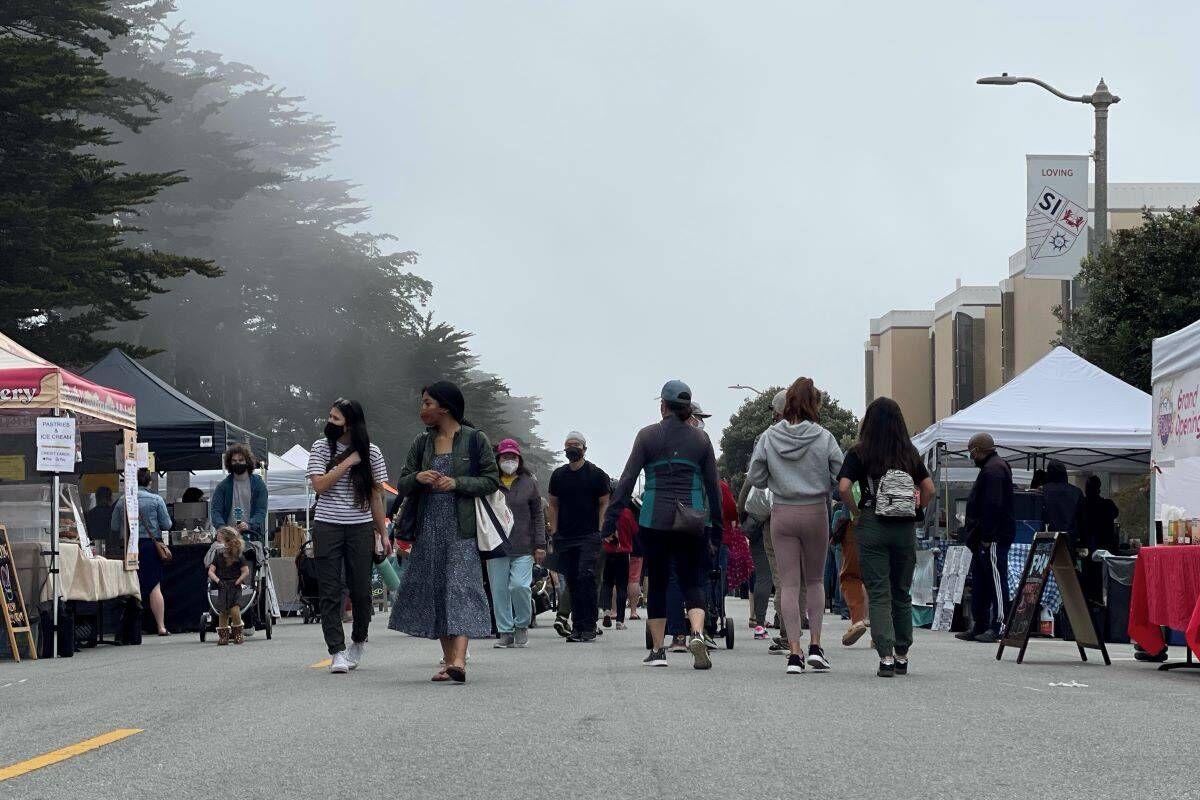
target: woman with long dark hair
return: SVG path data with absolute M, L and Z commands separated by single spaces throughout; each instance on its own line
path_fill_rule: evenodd
M 410 526 L 416 536 L 392 611 L 389 628 L 417 637 L 440 640 L 443 666 L 431 679 L 435 682 L 466 682 L 466 651 L 469 638 L 486 638 L 493 632 L 476 541 L 476 498 L 487 497 L 500 487 L 499 472 L 489 440 L 465 419 L 465 399 L 456 384 L 441 380 L 422 389 L 419 417 L 427 430 L 414 440 L 395 488 L 411 507 L 402 512 L 401 527 Z
M 846 455 L 839 477 L 839 491 L 844 504 L 856 521 L 856 533 L 860 554 L 860 570 L 868 595 L 872 637 L 881 660 L 877 673 L 881 678 L 907 674 L 909 649 L 913 641 L 911 587 L 915 565 L 917 509 L 925 509 L 936 491 L 928 471 L 912 443 L 901 409 L 893 399 L 882 397 L 872 402 L 866 410 L 860 428 L 859 440 Z M 853 497 L 853 483 L 859 483 L 861 506 Z
M 323 437 L 312 444 L 307 474 L 317 497 L 312 536 L 319 577 L 322 629 L 331 658 L 330 673 L 341 674 L 357 668 L 363 657 L 372 612 L 371 585 L 372 562 L 375 550 L 389 550 L 381 487 L 388 477 L 382 452 L 370 440 L 362 407 L 357 401 L 339 398 L 329 411 Z M 352 604 L 353 622 L 350 648 L 346 647 L 342 619 L 343 598 L 347 590 Z

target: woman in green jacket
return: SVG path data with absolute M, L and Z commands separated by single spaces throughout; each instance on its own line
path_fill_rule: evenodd
M 389 628 L 417 637 L 441 640 L 444 666 L 431 678 L 436 682 L 466 682 L 465 659 L 468 639 L 491 637 L 491 616 L 477 548 L 475 499 L 492 494 L 499 486 L 498 468 L 486 435 L 470 426 L 464 417 L 465 403 L 462 393 L 452 382 L 440 381 L 423 389 L 419 416 L 428 430 L 414 441 L 396 487 L 401 498 L 414 505 L 417 535 L 392 611 Z

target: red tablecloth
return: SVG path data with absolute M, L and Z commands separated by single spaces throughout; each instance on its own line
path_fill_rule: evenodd
M 1164 626 L 1185 632 L 1185 638 L 1192 652 L 1200 655 L 1200 545 L 1185 546 L 1162 546 L 1144 547 L 1139 550 L 1135 570 L 1128 628 L 1129 636 L 1149 653 L 1161 652 L 1165 644 L 1158 626 Z

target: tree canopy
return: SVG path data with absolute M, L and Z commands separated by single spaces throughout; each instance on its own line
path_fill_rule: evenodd
M 187 180 L 176 167 L 130 171 L 115 154 L 119 127 L 135 134 L 148 126 L 169 97 L 166 92 L 133 76 L 114 76 L 102 63 L 114 40 L 128 33 L 129 22 L 110 12 L 105 0 L 11 0 L 0 6 L 0 248 L 0 330 L 47 357 L 65 365 L 81 365 L 101 356 L 112 345 L 125 345 L 134 355 L 147 355 L 153 350 L 106 337 L 115 322 L 144 318 L 143 302 L 165 290 L 165 281 L 192 275 L 206 280 L 221 272 L 205 255 L 179 255 L 144 238 L 138 220 L 160 193 Z
M 1163 213 L 1144 212 L 1142 227 L 1115 232 L 1111 242 L 1083 261 L 1079 279 L 1086 300 L 1069 315 L 1056 310 L 1063 325 L 1062 342 L 1079 355 L 1108 372 L 1146 391 L 1150 391 L 1152 340 L 1177 330 L 1200 319 L 1200 206 L 1189 210 L 1176 209 Z

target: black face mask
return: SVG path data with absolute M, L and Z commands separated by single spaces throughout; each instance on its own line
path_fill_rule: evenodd
M 248 470 L 248 465 L 244 463 L 235 463 L 231 465 L 231 470 L 234 474 L 239 475 L 245 474 Z
M 583 449 L 571 447 L 573 448 L 566 448 L 565 451 L 566 458 L 573 463 L 583 459 L 584 455 Z
M 338 425 L 328 421 L 323 431 L 326 439 L 339 439 L 344 433 L 346 428 L 342 425 Z

